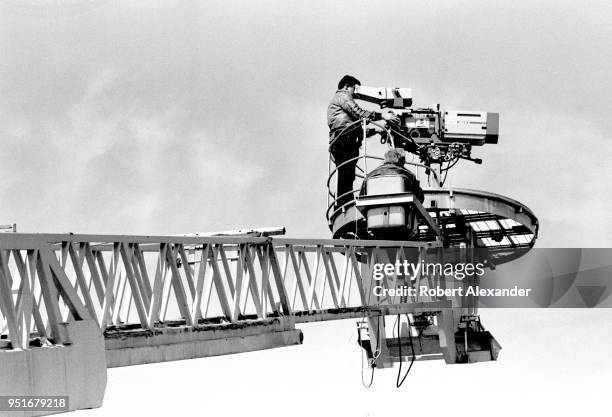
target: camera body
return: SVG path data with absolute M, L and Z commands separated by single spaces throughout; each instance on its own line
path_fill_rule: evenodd
M 468 144 L 474 146 L 481 146 L 487 144 L 497 144 L 499 136 L 499 114 L 490 112 L 467 111 L 455 110 L 439 111 L 428 108 L 419 108 L 415 109 L 392 110 L 400 119 L 399 132 L 411 138 L 418 144 L 437 143 L 455 143 Z
M 381 109 L 387 109 L 397 115 L 401 122 L 399 128 L 400 133 L 413 139 L 417 144 L 438 143 L 457 143 L 475 146 L 481 146 L 485 144 L 497 144 L 499 135 L 499 114 L 491 112 L 455 110 L 440 111 L 439 107 L 435 109 L 429 108 L 412 108 L 412 92 L 410 88 L 399 88 L 356 86 L 354 97 L 358 99 L 379 105 Z

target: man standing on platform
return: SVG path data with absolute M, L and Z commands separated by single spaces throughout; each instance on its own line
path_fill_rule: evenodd
M 355 87 L 361 85 L 360 81 L 352 76 L 346 75 L 340 80 L 337 90 L 328 107 L 327 120 L 330 131 L 330 152 L 337 167 L 345 162 L 337 171 L 336 210 L 354 199 L 353 184 L 355 177 L 355 169 L 360 148 L 363 137 L 363 131 L 360 123 L 354 123 L 360 120 L 384 120 L 394 123 L 399 123 L 399 118 L 392 113 L 381 113 L 363 109 L 354 100 Z

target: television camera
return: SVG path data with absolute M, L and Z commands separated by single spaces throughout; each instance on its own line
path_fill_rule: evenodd
M 481 164 L 482 160 L 471 156 L 472 146 L 481 146 L 487 144 L 494 144 L 498 143 L 499 119 L 499 114 L 488 112 L 446 110 L 441 112 L 439 103 L 435 109 L 429 108 L 412 108 L 412 93 L 410 88 L 381 88 L 365 86 L 356 86 L 354 98 L 377 104 L 382 109 L 387 109 L 397 115 L 401 122 L 397 125 L 390 123 L 380 137 L 383 142 L 389 141 L 395 147 L 402 148 L 409 152 L 416 154 L 425 165 L 440 164 L 441 170 L 448 170 L 457 163 L 460 158 Z M 446 168 L 441 167 L 447 162 Z

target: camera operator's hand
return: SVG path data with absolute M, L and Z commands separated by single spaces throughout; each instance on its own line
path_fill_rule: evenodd
M 400 122 L 400 120 L 398 116 L 391 112 L 387 112 L 382 114 L 382 119 L 388 122 L 395 124 L 399 124 Z

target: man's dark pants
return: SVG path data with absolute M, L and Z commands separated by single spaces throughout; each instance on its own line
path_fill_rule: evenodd
M 330 151 L 333 157 L 336 167 L 351 159 L 358 157 L 363 135 L 362 129 L 356 129 L 343 135 L 334 142 L 331 146 Z M 337 174 L 336 209 L 353 200 L 354 200 L 353 189 L 353 184 L 355 177 L 355 172 L 357 161 L 356 159 L 338 168 Z M 332 140 L 338 135 L 331 131 L 330 136 Z

